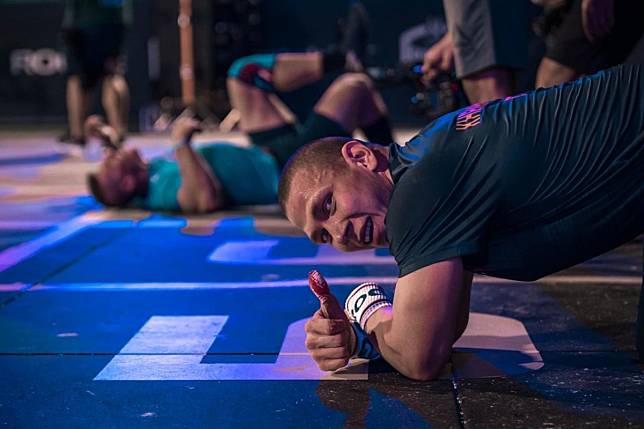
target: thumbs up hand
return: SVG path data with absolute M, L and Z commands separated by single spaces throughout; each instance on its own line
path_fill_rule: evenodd
M 305 325 L 307 349 L 320 368 L 325 371 L 332 371 L 346 366 L 355 347 L 356 337 L 350 322 L 343 308 L 337 299 L 331 292 L 326 281 L 318 271 L 314 270 L 309 275 L 309 286 L 320 302 L 320 308 Z
M 320 302 L 320 311 L 325 319 L 348 319 L 343 308 L 335 297 L 331 292 L 325 279 L 317 270 L 314 270 L 309 273 L 309 285 L 314 294 L 316 295 Z

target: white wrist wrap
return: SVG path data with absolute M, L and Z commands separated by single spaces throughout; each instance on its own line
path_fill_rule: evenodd
M 368 319 L 380 308 L 387 307 L 392 305 L 390 301 L 385 294 L 382 288 L 374 283 L 368 282 L 360 285 L 353 290 L 349 295 L 345 303 L 345 309 L 352 320 L 358 323 L 364 331 Z

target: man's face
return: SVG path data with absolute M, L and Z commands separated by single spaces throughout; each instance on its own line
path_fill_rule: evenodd
M 97 175 L 102 188 L 110 200 L 118 202 L 124 200 L 128 200 L 142 189 L 147 183 L 147 166 L 136 149 L 121 149 L 116 151 L 112 151 L 107 154 L 100 167 Z
M 339 171 L 325 169 L 321 166 L 296 173 L 292 185 L 290 195 L 285 205 L 287 216 L 291 222 L 304 231 L 312 241 L 319 244 L 327 243 L 342 251 L 352 251 L 387 246 L 385 227 L 385 218 L 391 192 L 391 184 L 384 177 L 365 167 L 348 163 Z

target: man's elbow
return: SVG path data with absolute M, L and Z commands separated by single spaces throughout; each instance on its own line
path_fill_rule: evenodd
M 206 200 L 208 201 L 200 202 L 197 207 L 197 211 L 199 214 L 203 214 L 208 213 L 215 211 L 219 208 L 219 206 L 215 200 Z
M 204 214 L 213 212 L 219 209 L 222 206 L 216 198 L 206 198 L 199 200 L 193 209 L 193 213 L 198 214 Z
M 222 194 L 217 190 L 215 186 L 205 189 L 197 195 L 195 203 L 195 213 L 200 214 L 204 214 L 213 212 L 222 208 L 223 204 Z
M 442 374 L 451 354 L 451 347 L 447 346 L 438 350 L 434 349 L 427 352 L 417 352 L 407 354 L 406 358 L 398 370 L 405 376 L 411 379 L 421 381 L 428 381 L 436 379 Z
M 185 201 L 180 205 L 183 212 L 189 214 L 205 214 L 213 212 L 221 208 L 221 202 L 215 198 L 201 198 L 191 201 Z
M 401 374 L 413 380 L 422 381 L 431 381 L 437 379 L 442 374 L 445 363 L 441 362 L 440 363 L 432 362 L 433 363 L 425 362 L 417 362 L 419 363 L 410 362 L 400 369 Z

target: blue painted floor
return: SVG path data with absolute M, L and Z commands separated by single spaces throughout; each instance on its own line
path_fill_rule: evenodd
M 633 326 L 642 273 L 642 241 L 636 241 L 591 261 L 535 283 L 512 283 L 478 276 L 473 287 L 472 306 L 473 321 L 440 381 L 416 382 L 404 378 L 382 361 L 358 362 L 334 375 L 317 370 L 304 351 L 302 323 L 316 310 L 316 300 L 307 289 L 306 274 L 314 267 L 322 271 L 341 300 L 364 279 L 379 281 L 391 294 L 397 271 L 387 252 L 341 255 L 310 244 L 281 217 L 276 209 L 250 209 L 197 217 L 100 210 L 84 192 L 83 176 L 94 164 L 55 155 L 47 138 L 0 140 L 0 427 L 12 428 L 89 428 L 140 427 L 176 428 L 245 427 L 403 427 L 472 428 L 521 427 L 570 428 L 644 427 L 644 371 L 635 359 Z M 147 139 L 133 141 L 147 148 Z M 24 153 L 31 146 L 35 156 Z

